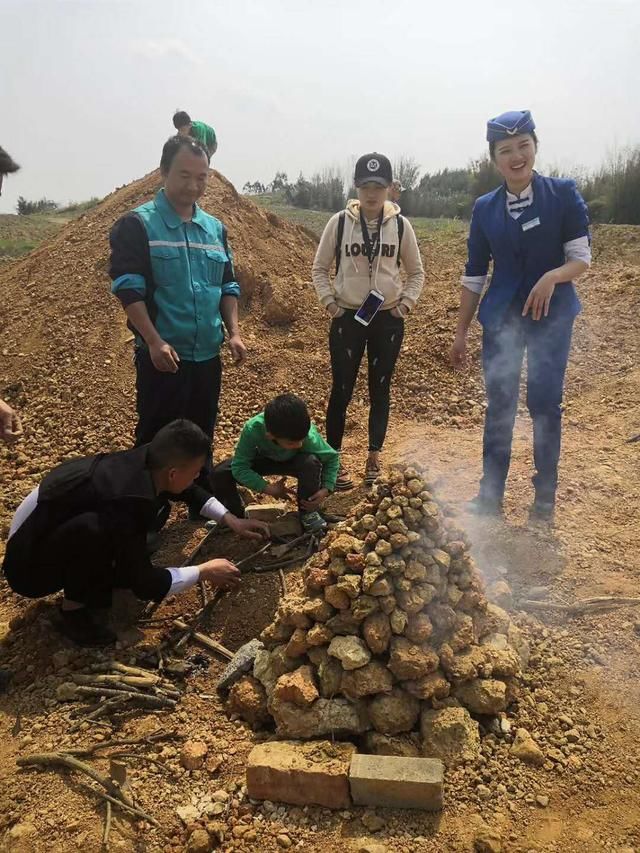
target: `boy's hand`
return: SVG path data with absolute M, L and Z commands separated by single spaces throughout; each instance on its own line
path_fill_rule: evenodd
M 267 485 L 263 493 L 276 498 L 285 500 L 293 497 L 295 493 L 293 489 L 286 486 L 286 477 L 283 477 L 275 483 Z
M 214 559 L 198 566 L 200 576 L 200 580 L 204 580 L 208 581 L 214 585 L 222 587 L 234 587 L 238 585 L 241 577 L 239 569 L 232 563 L 225 559 Z
M 315 511 L 319 508 L 330 493 L 327 488 L 322 488 L 305 500 L 300 500 L 300 506 L 307 511 Z
M 263 521 L 251 519 L 241 519 L 231 513 L 227 513 L 223 518 L 224 523 L 235 533 L 241 537 L 255 540 L 268 539 L 270 536 L 270 531 L 268 525 Z

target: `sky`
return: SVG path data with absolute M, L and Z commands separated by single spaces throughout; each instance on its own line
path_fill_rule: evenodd
M 0 143 L 22 166 L 21 171 L 5 180 L 0 212 L 13 212 L 18 195 L 34 200 L 44 196 L 63 203 L 104 195 L 157 167 L 176 107 L 215 127 L 220 145 L 212 163 L 240 189 L 247 180 L 268 183 L 279 169 L 292 178 L 331 167 L 347 168 L 355 156 L 376 150 L 391 157 L 413 156 L 423 172 L 462 166 L 485 152 L 485 120 L 508 109 L 531 109 L 541 143 L 539 162 L 564 168 L 594 168 L 616 151 L 640 141 L 640 0 L 376 0 L 187 0 L 0 0 Z

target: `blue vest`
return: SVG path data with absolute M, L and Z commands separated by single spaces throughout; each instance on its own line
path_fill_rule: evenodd
M 543 177 L 535 173 L 532 180 L 533 202 L 516 221 L 507 213 L 505 185 L 476 199 L 473 210 L 468 241 L 468 261 L 464 273 L 469 276 L 482 276 L 487 274 L 490 261 L 493 260 L 493 271 L 490 284 L 480 304 L 478 319 L 485 328 L 498 328 L 513 301 L 518 299 L 523 305 L 530 291 L 543 274 L 565 264 L 563 245 L 572 240 L 589 235 L 588 210 L 573 180 Z M 548 320 L 559 314 L 573 318 L 580 312 L 580 302 L 572 282 L 557 285 L 551 301 Z M 543 317 L 538 323 L 546 322 Z
M 231 261 L 231 254 L 226 245 L 226 236 L 222 223 L 195 205 L 192 221 L 183 222 L 161 190 L 153 200 L 135 209 L 147 232 L 151 266 L 154 285 L 153 299 L 157 313 L 153 321 L 160 336 L 175 348 L 181 358 L 188 361 L 204 361 L 217 356 L 224 337 L 220 309 L 222 295 L 240 296 L 240 289 L 236 281 L 223 282 L 226 265 Z

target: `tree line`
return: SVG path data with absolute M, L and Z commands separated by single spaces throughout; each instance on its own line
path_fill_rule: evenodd
M 420 167 L 413 158 L 402 156 L 394 163 L 394 173 L 405 188 L 401 201 L 402 210 L 405 215 L 435 218 L 452 218 L 469 219 L 475 198 L 501 185 L 502 179 L 487 155 L 469 163 L 465 168 L 441 170 L 420 175 Z M 557 169 L 544 169 L 545 174 L 574 178 L 589 207 L 592 221 L 609 223 L 640 224 L 640 145 L 612 156 L 595 171 L 575 170 L 568 172 Z M 290 181 L 286 172 L 279 171 L 270 183 L 264 184 L 259 181 L 244 183 L 243 192 L 247 194 L 271 193 L 284 202 L 300 208 L 322 210 L 335 212 L 343 208 L 348 198 L 356 194 L 351 185 L 351 175 L 336 168 L 327 168 L 308 179 L 301 173 L 295 181 Z

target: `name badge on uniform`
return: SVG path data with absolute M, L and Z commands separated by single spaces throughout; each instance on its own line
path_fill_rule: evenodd
M 540 225 L 540 219 L 541 218 L 537 217 L 533 219 L 522 224 L 522 230 L 527 231 L 532 229 Z

